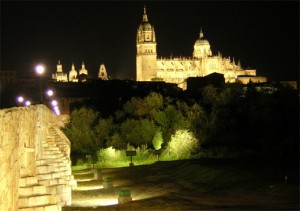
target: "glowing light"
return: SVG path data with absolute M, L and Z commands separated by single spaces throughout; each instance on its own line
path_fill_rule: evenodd
M 83 191 L 90 190 L 98 190 L 103 189 L 103 185 L 96 185 L 92 186 L 83 186 L 77 187 L 73 190 L 85 190 Z M 78 179 L 77 181 L 79 181 Z
M 40 75 L 44 73 L 45 69 L 43 65 L 39 64 L 40 65 L 37 65 L 35 69 L 36 70 L 36 74 L 37 73 Z
M 57 108 L 58 108 L 57 105 L 58 104 L 56 100 L 52 100 L 51 103 L 52 106 L 55 106 L 54 109 Z
M 118 204 L 118 200 L 116 199 L 103 199 L 105 200 L 100 200 L 99 203 L 100 206 L 105 206 Z
M 114 205 L 118 204 L 118 200 L 116 196 L 116 198 L 111 197 L 107 197 L 103 198 L 105 196 L 100 196 L 99 198 L 95 199 L 90 199 L 78 200 L 78 202 L 75 198 L 74 201 L 72 198 L 72 203 L 73 205 L 82 206 L 91 206 L 95 207 L 100 206 L 105 206 Z
M 47 90 L 46 94 L 50 97 L 53 96 L 53 91 L 51 90 Z
M 25 106 L 30 106 L 31 104 L 32 103 L 28 100 L 26 101 L 25 102 Z
M 24 102 L 24 98 L 22 96 L 18 96 L 20 97 L 17 97 L 17 101 L 20 103 Z
M 86 179 L 75 179 L 79 182 L 83 182 L 92 181 L 93 179 L 88 178 Z

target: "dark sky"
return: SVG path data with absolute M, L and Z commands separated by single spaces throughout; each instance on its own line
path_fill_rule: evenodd
M 68 72 L 71 68 L 71 63 L 75 64 L 77 70 L 81 69 L 81 64 L 83 60 L 91 76 L 96 77 L 100 64 L 104 62 L 111 79 L 135 79 L 136 34 L 138 25 L 141 23 L 144 5 L 146 5 L 149 22 L 155 26 L 158 56 L 168 57 L 172 54 L 174 56 L 192 56 L 194 42 L 198 39 L 201 26 L 205 37 L 209 40 L 214 56 L 219 51 L 225 56 L 235 57 L 236 62 L 240 58 L 243 68 L 250 67 L 257 69 L 257 75 L 267 76 L 270 80 L 298 80 L 299 64 L 299 6 L 298 1 L 222 1 L 216 2 L 204 1 L 174 1 L 151 1 L 147 2 L 137 1 L 116 2 L 80 1 L 10 2 L 1 0 L 1 69 L 17 70 L 21 76 L 34 76 L 34 64 L 41 62 L 45 64 L 49 75 L 56 71 L 56 65 L 59 59 L 63 65 L 64 72 Z

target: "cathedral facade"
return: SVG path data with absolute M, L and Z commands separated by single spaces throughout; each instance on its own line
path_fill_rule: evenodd
M 149 23 L 146 11 L 146 7 L 144 7 L 142 22 L 138 27 L 136 41 L 137 52 L 136 57 L 136 80 L 139 81 L 166 81 L 165 82 L 178 84 L 179 87 L 186 89 L 186 79 L 190 77 L 203 77 L 213 73 L 218 73 L 223 74 L 226 82 L 233 83 L 238 81 L 242 83 L 255 82 L 266 82 L 266 77 L 256 77 L 256 69 L 242 69 L 240 62 L 236 63 L 234 59 L 226 58 L 219 53 L 217 55 L 213 55 L 210 47 L 209 41 L 205 38 L 202 29 L 199 34 L 199 38 L 195 41 L 193 54 L 192 57 L 184 57 L 158 58 L 157 53 L 157 46 L 154 26 Z

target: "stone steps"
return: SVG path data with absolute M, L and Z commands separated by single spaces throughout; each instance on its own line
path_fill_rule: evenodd
M 28 176 L 26 177 L 21 177 L 19 180 L 19 187 L 25 187 L 34 185 L 38 184 L 37 178 L 34 176 Z
M 70 166 L 71 162 L 69 157 L 70 147 L 58 131 L 52 128 L 49 128 L 48 133 L 41 143 L 41 150 L 36 163 L 35 176 L 30 176 L 31 172 L 25 168 L 21 172 L 21 177 L 19 180 L 19 197 L 18 201 L 19 205 L 19 210 L 24 211 L 61 211 L 63 206 L 71 204 L 71 186 L 75 186 L 77 182 L 72 175 L 72 172 Z
M 34 186 L 20 187 L 19 190 L 19 196 L 21 197 L 25 197 L 38 195 L 42 195 L 49 194 L 49 190 L 46 186 L 38 185 L 32 185 Z
M 37 206 L 53 205 L 57 203 L 56 197 L 53 195 L 49 194 L 47 195 L 39 195 L 35 196 L 19 197 L 18 202 L 19 207 L 21 208 L 25 208 Z
M 62 209 L 60 205 L 54 204 L 56 205 L 47 205 L 34 207 L 26 208 L 20 208 L 17 210 L 22 211 L 61 211 Z

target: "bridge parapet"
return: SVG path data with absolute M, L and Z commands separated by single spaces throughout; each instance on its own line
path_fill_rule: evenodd
M 0 110 L 0 206 L 0 210 L 27 210 L 30 208 L 45 210 L 61 210 L 62 206 L 71 205 L 71 184 L 74 184 L 73 177 L 71 173 L 70 146 L 70 142 L 60 129 L 63 125 L 61 118 L 56 115 L 44 105 L 37 105 L 28 107 L 17 107 Z

